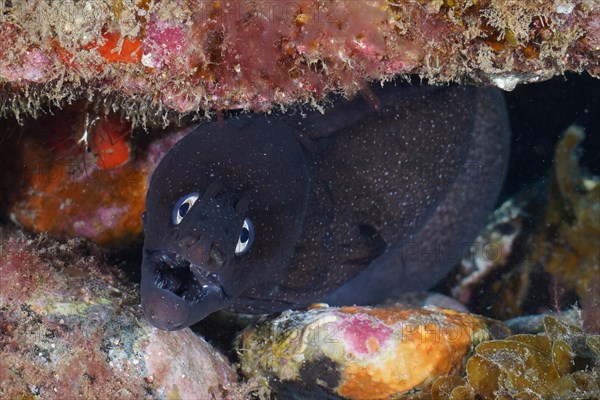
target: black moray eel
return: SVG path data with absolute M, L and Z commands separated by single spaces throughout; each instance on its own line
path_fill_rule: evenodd
M 509 131 L 504 102 L 498 91 L 464 86 L 437 87 L 402 85 L 371 88 L 371 102 L 362 97 L 339 103 L 322 114 L 268 116 L 255 114 L 233 117 L 200 126 L 174 146 L 155 169 L 146 198 L 141 294 L 145 318 L 157 328 L 172 330 L 186 327 L 221 309 L 250 313 L 264 313 L 296 308 L 320 301 L 333 305 L 376 304 L 399 292 L 426 289 L 443 277 L 471 243 L 492 208 L 502 183 L 507 159 Z

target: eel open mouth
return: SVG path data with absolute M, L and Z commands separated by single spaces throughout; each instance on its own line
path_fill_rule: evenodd
M 146 319 L 153 325 L 161 329 L 170 330 L 180 329 L 191 325 L 214 312 L 228 307 L 231 302 L 231 297 L 227 295 L 218 275 L 206 271 L 173 251 L 160 250 L 158 251 L 148 251 L 144 254 L 141 289 L 142 305 Z
M 206 271 L 201 267 L 194 264 L 177 253 L 170 250 L 155 251 L 151 253 L 150 257 L 154 264 L 154 285 L 160 289 L 166 290 L 180 297 L 190 304 L 195 304 L 202 300 L 208 293 L 220 292 L 224 300 L 226 295 L 218 275 L 214 273 L 210 273 Z

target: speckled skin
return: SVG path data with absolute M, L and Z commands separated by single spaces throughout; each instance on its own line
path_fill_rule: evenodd
M 494 203 L 504 175 L 507 152 L 508 126 L 503 102 L 498 92 L 468 87 L 435 88 L 410 86 L 373 88 L 368 101 L 361 98 L 340 103 L 324 114 L 314 113 L 304 117 L 248 115 L 202 126 L 182 140 L 165 156 L 153 175 L 146 201 L 144 259 L 142 269 L 142 303 L 148 321 L 159 328 L 172 330 L 188 326 L 220 309 L 260 313 L 299 307 L 318 300 L 335 304 L 374 304 L 399 291 L 426 289 L 442 277 L 470 244 Z M 239 231 L 246 216 L 254 223 L 256 238 L 248 254 L 234 256 Z M 202 196 L 177 227 L 171 221 L 172 210 L 179 197 L 197 191 Z

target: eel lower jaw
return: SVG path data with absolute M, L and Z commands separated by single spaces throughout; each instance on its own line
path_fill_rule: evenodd
M 144 313 L 149 323 L 158 328 L 166 330 L 177 330 L 193 324 L 204 318 L 211 313 L 228 307 L 232 300 L 226 293 L 217 274 L 206 272 L 199 266 L 193 264 L 173 251 L 149 251 L 145 250 L 142 267 L 141 297 Z

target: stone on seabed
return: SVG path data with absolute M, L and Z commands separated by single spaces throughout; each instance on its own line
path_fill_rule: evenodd
M 505 336 L 509 331 L 499 322 L 474 315 L 433 308 L 414 309 L 397 306 L 383 308 L 354 307 L 332 308 L 318 308 L 303 312 L 287 311 L 278 316 L 265 319 L 243 332 L 239 337 L 238 350 L 243 374 L 252 377 L 267 377 L 279 397 L 369 399 L 383 399 L 410 392 L 428 391 L 435 378 L 460 372 L 468 355 L 477 344 L 494 336 Z
M 188 329 L 176 332 L 165 332 L 150 327 L 142 317 L 137 288 L 124 283 L 120 275 L 100 261 L 102 256 L 97 248 L 80 239 L 74 239 L 61 243 L 43 236 L 29 237 L 20 232 L 0 228 L 0 398 L 5 399 L 101 399 L 220 399 L 225 395 L 224 387 L 237 380 L 235 373 L 224 357 Z

